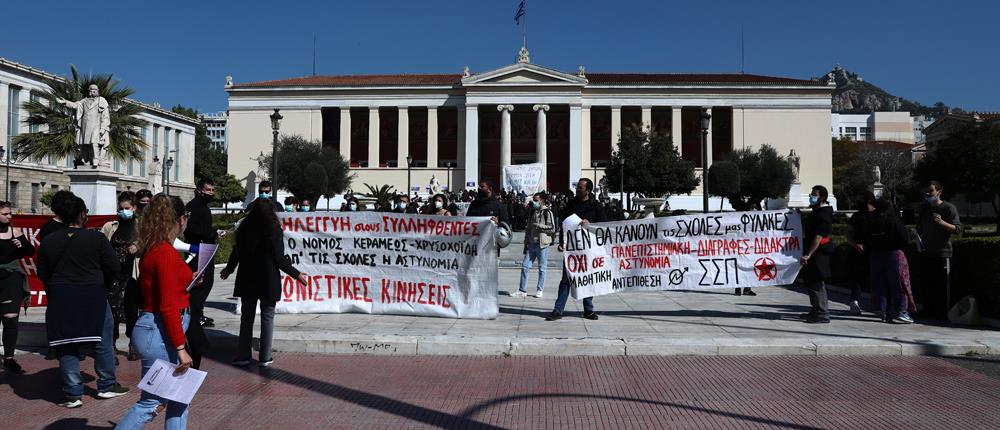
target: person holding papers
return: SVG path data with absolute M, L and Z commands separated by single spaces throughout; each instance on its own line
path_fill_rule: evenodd
M 220 273 L 221 279 L 225 280 L 240 266 L 235 283 L 234 295 L 241 298 L 241 320 L 237 356 L 233 361 L 233 365 L 244 366 L 250 364 L 253 327 L 258 302 L 260 303 L 261 323 L 259 366 L 266 367 L 272 364 L 271 345 L 276 302 L 281 298 L 281 271 L 304 284 L 308 283 L 308 276 L 295 269 L 284 255 L 283 232 L 274 211 L 264 205 L 255 205 L 237 229 L 235 246 L 232 251 L 227 265 Z
M 192 357 L 187 353 L 185 332 L 190 316 L 188 287 L 193 277 L 193 272 L 174 249 L 173 242 L 185 228 L 187 220 L 184 204 L 179 198 L 163 195 L 156 195 L 144 210 L 139 226 L 139 250 L 141 257 L 139 268 L 139 282 L 143 297 L 143 308 L 133 330 L 133 342 L 140 357 L 143 377 L 158 359 L 178 364 L 177 373 L 184 373 L 192 364 Z M 188 414 L 188 405 L 164 399 L 143 391 L 138 402 L 132 407 L 118 424 L 116 429 L 138 429 L 155 417 L 157 408 L 163 402 L 166 406 L 165 429 L 185 428 Z

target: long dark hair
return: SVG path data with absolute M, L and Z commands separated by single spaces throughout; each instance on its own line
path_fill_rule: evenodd
M 273 235 L 283 236 L 283 234 L 272 204 L 254 204 L 248 214 L 243 220 L 237 230 L 236 239 L 236 245 L 242 249 L 253 249 L 259 246 L 263 241 L 271 239 Z

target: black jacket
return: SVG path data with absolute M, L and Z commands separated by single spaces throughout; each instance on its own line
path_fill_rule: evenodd
M 250 212 L 254 204 L 256 204 L 262 200 L 266 200 L 270 202 L 274 208 L 275 212 L 284 212 L 285 210 L 283 206 L 277 202 L 274 198 L 266 199 L 257 198 L 247 205 L 244 211 L 246 213 Z
M 241 266 L 236 275 L 234 296 L 264 298 L 277 301 L 281 298 L 281 271 L 293 277 L 299 277 L 299 271 L 293 267 L 285 256 L 283 238 L 280 229 L 274 228 L 267 231 L 256 231 L 256 226 L 244 224 L 239 229 L 250 228 L 250 231 L 238 231 L 236 241 L 225 270 L 231 273 Z
M 496 216 L 500 222 L 504 222 L 510 225 L 510 221 L 507 210 L 502 203 L 495 198 L 494 197 L 477 199 L 470 203 L 468 210 L 467 208 L 466 216 Z
M 560 231 L 559 240 L 559 244 L 563 245 L 562 224 L 565 219 L 574 214 L 583 220 L 593 223 L 608 221 L 605 212 L 603 208 L 592 194 L 589 199 L 585 201 L 575 198 L 571 199 L 564 210 L 559 215 L 560 221 L 557 227 Z
M 205 202 L 198 197 L 196 197 L 187 203 L 186 209 L 190 214 L 185 232 L 184 231 L 185 241 L 192 244 L 204 243 L 213 244 L 217 242 L 218 236 L 217 230 L 213 227 L 211 210 Z

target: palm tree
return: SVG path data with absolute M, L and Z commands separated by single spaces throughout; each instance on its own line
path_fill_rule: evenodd
M 25 123 L 34 126 L 46 126 L 47 130 L 18 135 L 11 140 L 18 160 L 32 158 L 37 159 L 49 156 L 76 156 L 77 131 L 75 112 L 57 103 L 58 98 L 75 101 L 82 99 L 86 93 L 86 89 L 92 84 L 98 86 L 99 94 L 107 100 L 110 110 L 109 155 L 120 160 L 127 161 L 142 159 L 145 146 L 140 130 L 147 126 L 148 122 L 136 116 L 144 110 L 141 106 L 127 99 L 135 92 L 131 88 L 119 86 L 118 81 L 113 79 L 112 75 L 103 74 L 80 76 L 76 68 L 71 66 L 72 79 L 52 78 L 47 82 L 51 90 L 39 92 L 37 99 L 24 102 L 22 106 L 29 113 Z

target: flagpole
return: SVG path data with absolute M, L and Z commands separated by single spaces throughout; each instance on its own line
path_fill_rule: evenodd
M 523 39 L 523 46 L 527 49 L 528 49 L 527 38 L 527 31 L 528 27 L 527 18 L 527 0 L 524 0 L 524 13 L 523 20 L 524 18 Z

